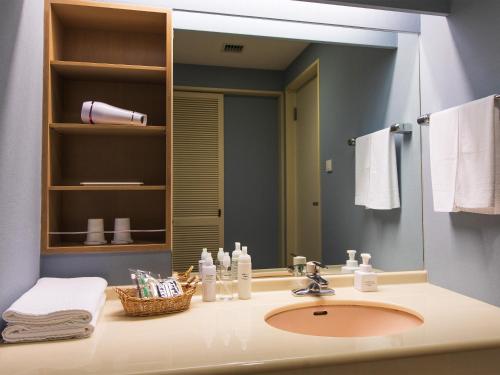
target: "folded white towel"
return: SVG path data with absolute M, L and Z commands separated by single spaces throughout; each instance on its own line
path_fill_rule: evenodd
M 96 277 L 68 278 L 67 279 L 55 278 L 41 278 L 34 287 L 28 291 L 16 301 L 1 315 L 8 324 L 2 335 L 6 342 L 30 341 L 61 338 L 78 337 L 85 337 L 91 334 L 96 321 L 105 299 L 105 290 L 107 283 L 104 279 Z
M 355 204 L 364 206 L 368 209 L 376 209 L 381 210 L 392 209 L 400 207 L 399 191 L 396 156 L 395 143 L 389 128 L 387 128 L 356 139 L 356 160 L 355 173 L 356 179 L 355 192 Z
M 458 153 L 458 108 L 455 107 L 450 109 L 432 114 L 430 118 L 429 135 L 430 157 L 431 176 L 434 208 L 438 212 L 451 212 L 455 211 L 455 191 L 457 171 Z
M 70 321 L 52 324 L 35 324 L 13 323 L 9 323 L 2 333 L 3 339 L 9 343 L 28 342 L 54 340 L 67 339 L 77 339 L 89 337 L 93 332 L 96 326 L 101 311 L 106 299 L 104 292 L 100 298 L 95 310 L 92 314 L 92 320 L 87 323 L 74 323 Z

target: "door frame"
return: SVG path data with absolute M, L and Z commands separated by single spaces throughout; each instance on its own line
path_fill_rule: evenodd
M 284 92 L 280 91 L 266 90 L 238 89 L 231 88 L 209 87 L 186 86 L 174 85 L 173 90 L 176 91 L 206 93 L 213 93 L 226 95 L 257 96 L 272 97 L 277 98 L 278 106 L 278 130 L 279 174 L 278 188 L 279 190 L 278 215 L 278 223 L 279 229 L 278 240 L 280 267 L 287 267 L 286 240 L 287 242 L 286 231 L 286 172 L 285 127 L 285 107 Z
M 322 224 L 321 193 L 321 182 L 320 133 L 321 128 L 320 115 L 320 60 L 317 59 L 300 73 L 286 86 L 285 93 L 285 154 L 286 166 L 285 170 L 286 180 L 285 186 L 286 198 L 285 224 L 286 240 L 285 260 L 289 260 L 292 253 L 297 253 L 297 202 L 296 179 L 296 168 L 297 164 L 296 155 L 296 125 L 295 114 L 297 91 L 307 83 L 317 77 L 317 113 L 318 135 L 318 157 L 320 168 L 318 172 L 320 195 L 320 202 L 319 209 L 320 221 Z M 320 236 L 319 240 L 322 251 L 322 229 L 320 225 Z

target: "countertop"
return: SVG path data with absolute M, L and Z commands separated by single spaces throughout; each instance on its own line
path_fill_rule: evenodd
M 380 285 L 378 292 L 362 293 L 351 287 L 336 287 L 336 296 L 322 297 L 293 297 L 287 289 L 254 292 L 251 300 L 235 300 L 228 302 L 202 302 L 200 296 L 194 296 L 190 310 L 179 314 L 147 318 L 130 318 L 125 316 L 119 300 L 115 298 L 108 299 L 94 334 L 88 339 L 27 344 L 0 345 L 0 373 L 9 375 L 32 374 L 176 374 L 243 373 L 329 365 L 353 362 L 500 347 L 500 309 L 476 300 L 424 282 L 415 283 Z M 272 310 L 285 305 L 312 301 L 320 304 L 321 300 L 364 301 L 394 304 L 416 312 L 425 320 L 422 325 L 404 333 L 384 337 L 338 338 L 309 336 L 290 333 L 273 328 L 264 321 L 264 316 Z

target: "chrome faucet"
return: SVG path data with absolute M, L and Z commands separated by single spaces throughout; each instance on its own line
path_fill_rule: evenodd
M 319 296 L 334 295 L 335 291 L 328 287 L 328 281 L 321 277 L 320 272 L 320 268 L 328 268 L 319 262 L 311 261 L 307 262 L 306 269 L 306 277 L 311 280 L 310 284 L 305 288 L 301 288 L 292 290 L 292 294 L 295 296 Z

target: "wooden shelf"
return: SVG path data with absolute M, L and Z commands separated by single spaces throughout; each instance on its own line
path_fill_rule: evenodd
M 44 100 L 43 121 L 41 250 L 43 254 L 162 251 L 170 249 L 172 242 L 172 90 L 172 17 L 169 9 L 113 4 L 82 0 L 45 0 Z M 129 217 L 134 228 L 165 228 L 164 232 L 138 233 L 133 236 L 135 243 L 127 245 L 84 246 L 85 235 L 69 233 L 72 228 L 86 228 L 88 218 L 102 218 L 106 229 L 112 228 L 116 217 Z M 82 102 L 93 100 L 147 114 L 151 125 L 141 126 L 110 124 L 80 124 Z M 146 185 L 103 185 L 81 186 L 82 181 L 141 181 Z
M 50 186 L 49 189 L 51 191 L 163 191 L 167 188 L 163 185 L 91 185 L 93 186 L 85 185 L 60 185 L 56 186 Z
M 166 135 L 166 126 L 155 126 L 151 125 L 145 126 L 123 125 L 111 124 L 92 124 L 70 123 L 53 123 L 48 126 L 59 134 L 90 134 L 113 135 L 113 134 L 120 135 L 142 135 L 147 136 L 162 135 Z
M 104 245 L 87 246 L 80 243 L 63 243 L 58 246 L 52 246 L 48 247 L 42 251 L 42 254 L 46 255 L 78 253 L 92 253 L 115 252 L 136 252 L 159 251 L 170 250 L 166 243 L 149 243 L 139 242 L 131 244 L 119 245 L 108 244 Z
M 103 80 L 107 81 L 161 83 L 165 83 L 166 73 L 166 67 L 135 65 L 100 63 L 85 62 L 67 61 L 53 60 L 50 64 L 53 70 L 61 76 L 81 80 Z

